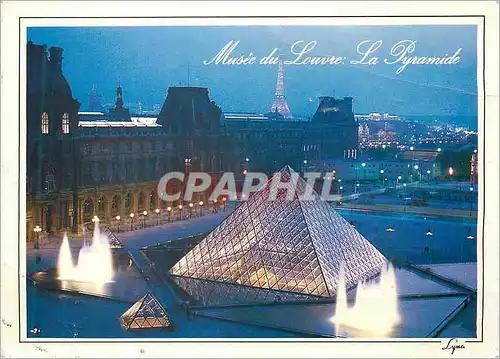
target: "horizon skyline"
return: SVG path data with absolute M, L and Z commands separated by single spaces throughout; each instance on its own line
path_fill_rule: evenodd
M 359 65 L 333 66 L 311 66 L 285 65 L 285 96 L 290 106 L 291 113 L 298 117 L 308 117 L 314 114 L 320 96 L 354 97 L 354 112 L 360 114 L 376 112 L 413 116 L 463 117 L 477 118 L 476 26 L 433 26 L 343 26 L 339 27 L 317 26 L 298 27 L 291 26 L 203 27 L 205 37 L 199 37 L 199 27 L 116 27 L 28 28 L 27 39 L 39 44 L 62 47 L 63 51 L 63 72 L 70 84 L 74 97 L 86 108 L 92 85 L 96 84 L 103 104 L 113 102 L 117 84 L 123 86 L 125 103 L 134 104 L 141 102 L 144 106 L 162 105 L 169 87 L 191 86 L 208 88 L 210 98 L 225 112 L 244 112 L 267 113 L 273 101 L 276 85 L 277 65 L 261 66 L 242 66 L 202 65 L 202 61 L 210 60 L 229 39 L 241 39 L 241 50 L 235 56 L 246 50 L 262 56 L 275 47 L 282 49 L 296 39 L 317 39 L 321 52 L 349 55 L 356 51 L 356 43 L 365 38 L 379 38 L 390 43 L 402 38 L 416 39 L 422 49 L 421 54 L 437 56 L 445 49 L 446 54 L 454 52 L 454 48 L 463 48 L 461 55 L 464 60 L 455 66 L 419 66 L 409 67 L 402 73 L 396 76 L 394 66 L 385 65 L 366 68 Z M 341 42 L 331 34 L 341 34 Z M 468 126 L 478 127 L 471 121 Z

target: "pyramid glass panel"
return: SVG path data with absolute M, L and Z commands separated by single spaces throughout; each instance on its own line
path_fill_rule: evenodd
M 148 328 L 158 328 L 171 329 L 173 328 L 166 311 L 158 301 L 151 293 L 147 293 L 123 314 L 120 318 L 121 325 L 124 330 Z
M 289 197 L 286 189 L 276 189 L 272 184 L 272 179 L 258 192 L 253 194 L 237 208 L 214 230 L 170 269 L 170 273 L 181 288 L 205 305 L 215 305 L 225 303 L 314 299 L 318 297 L 333 297 L 336 293 L 341 266 L 345 267 L 346 285 L 349 289 L 359 282 L 373 277 L 379 274 L 385 261 L 384 256 L 326 202 L 301 178 L 287 165 L 278 173 L 284 186 L 293 192 L 293 196 Z M 312 193 L 312 200 L 301 200 L 301 193 Z

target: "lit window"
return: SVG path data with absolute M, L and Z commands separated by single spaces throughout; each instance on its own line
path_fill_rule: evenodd
M 62 130 L 63 134 L 69 134 L 70 130 L 69 117 L 68 113 L 64 113 L 62 117 Z
M 45 112 L 43 112 L 41 118 L 41 128 L 42 134 L 48 134 L 49 132 L 49 118 L 47 113 Z

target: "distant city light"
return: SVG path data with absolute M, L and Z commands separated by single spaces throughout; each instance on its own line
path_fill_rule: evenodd
M 306 164 L 307 164 L 307 160 L 304 160 L 303 163 Z
M 453 168 L 451 167 L 449 167 L 448 172 L 449 175 L 452 176 L 454 172 Z
M 429 170 L 427 170 L 427 174 L 430 174 L 432 172 Z
M 380 171 L 381 174 L 384 174 L 384 170 L 382 168 Z
M 412 146 L 410 146 L 410 150 L 413 151 L 414 149 L 414 147 Z
M 415 170 L 418 170 L 419 168 L 418 164 L 417 166 L 416 164 L 414 167 Z
M 364 161 L 362 164 L 362 167 L 365 167 L 366 165 L 366 163 Z
M 471 186 L 469 189 L 471 192 L 475 189 Z
M 248 157 L 244 160 L 247 162 L 249 162 L 249 158 Z

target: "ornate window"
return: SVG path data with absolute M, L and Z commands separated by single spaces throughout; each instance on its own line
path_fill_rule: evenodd
M 43 112 L 41 116 L 41 130 L 42 134 L 49 134 L 49 117 L 47 112 Z
M 63 134 L 69 134 L 70 132 L 70 126 L 69 115 L 68 113 L 64 113 L 62 117 L 62 130 Z
M 98 217 L 102 220 L 106 219 L 107 215 L 107 208 L 108 202 L 107 198 L 103 196 L 104 197 L 99 198 L 98 203 Z
M 128 193 L 125 198 L 125 214 L 130 214 L 133 209 L 134 202 L 133 195 L 130 193 Z
M 138 211 L 141 212 L 145 209 L 145 197 L 143 192 L 141 192 L 139 193 L 138 202 Z

